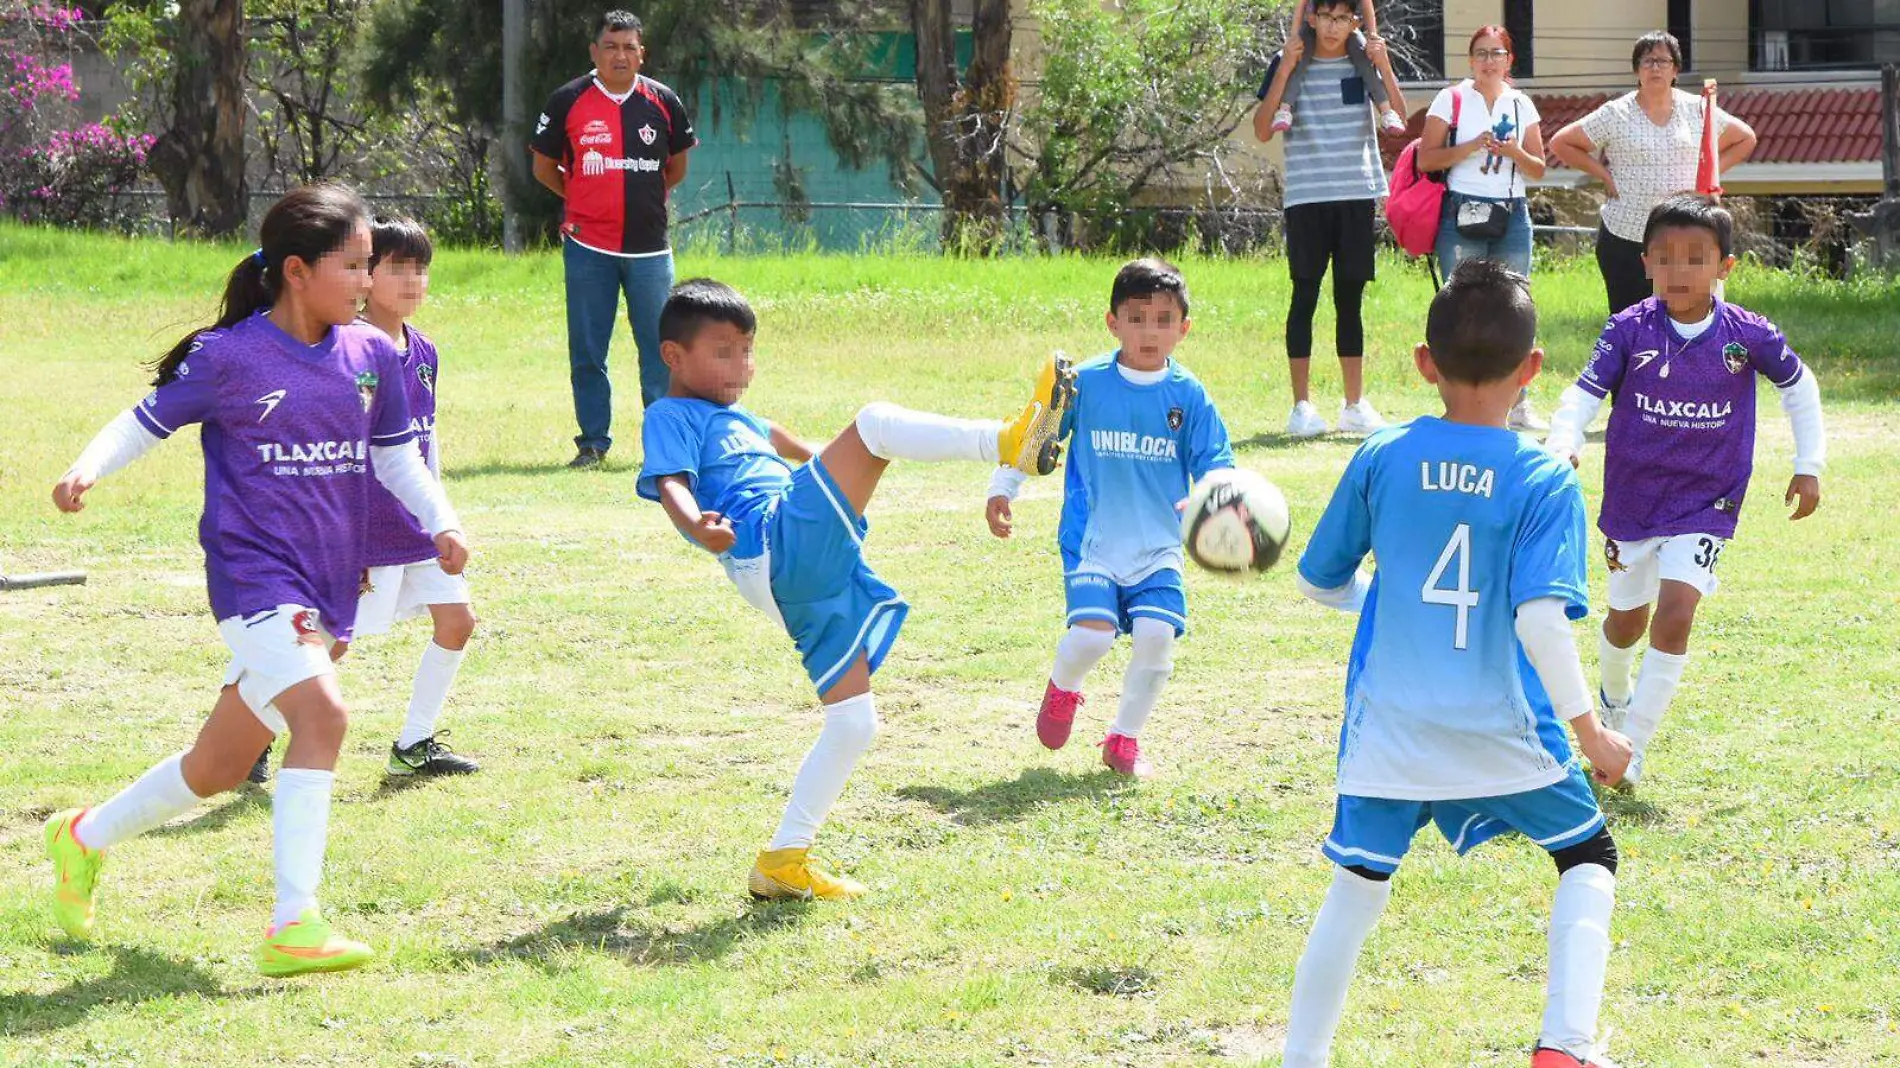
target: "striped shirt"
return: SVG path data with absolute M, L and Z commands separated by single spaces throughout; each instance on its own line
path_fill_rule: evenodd
M 1367 87 L 1348 58 L 1326 59 L 1308 56 L 1289 79 L 1288 102 L 1294 110 L 1294 125 L 1285 135 L 1285 181 L 1284 208 L 1310 203 L 1378 199 L 1387 193 L 1387 181 L 1376 138 L 1374 118 L 1367 94 Z M 1281 59 L 1277 56 L 1268 71 L 1266 85 L 1270 85 Z

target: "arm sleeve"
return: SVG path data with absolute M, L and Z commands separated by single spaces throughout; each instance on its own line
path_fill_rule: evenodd
M 1356 614 L 1362 610 L 1371 585 L 1370 578 L 1362 571 L 1355 571 L 1353 577 L 1345 585 L 1332 589 L 1322 589 L 1312 584 L 1302 575 L 1296 574 L 1296 586 L 1301 594 L 1326 607 L 1345 612 Z
M 1791 424 L 1795 445 L 1794 474 L 1819 476 L 1826 467 L 1826 443 L 1820 391 L 1814 374 L 1810 371 L 1801 375 L 1794 383 L 1778 390 L 1781 405 Z
M 1452 112 L 1453 87 L 1447 86 L 1436 93 L 1427 111 L 1427 116 L 1437 118 L 1450 124 Z
M 1011 501 L 1015 500 L 1030 477 L 1012 466 L 999 465 L 995 470 L 989 483 L 986 499 L 1001 496 Z
M 156 388 L 134 410 L 135 416 L 144 428 L 161 440 L 187 425 L 204 422 L 215 415 L 217 408 L 217 365 L 205 348 L 201 338 L 193 343 L 190 353 L 177 367 L 172 380 Z
M 1519 135 L 1521 140 L 1523 131 L 1541 123 L 1541 116 L 1532 97 L 1527 93 L 1519 91 L 1515 97 L 1514 104 L 1518 109 L 1517 115 L 1519 126 Z
M 1585 445 L 1587 430 L 1596 417 L 1603 403 L 1603 398 L 1587 391 L 1574 384 L 1565 389 L 1551 420 L 1551 426 L 1545 442 L 1547 449 L 1561 456 L 1580 456 Z
M 1591 357 L 1579 377 L 1576 386 L 1600 399 L 1619 390 L 1626 368 L 1628 347 L 1623 325 L 1613 318 L 1606 325 L 1595 346 Z
M 1298 565 L 1298 576 L 1317 590 L 1337 590 L 1351 583 L 1364 557 L 1371 551 L 1369 503 L 1366 496 L 1367 473 L 1373 462 L 1366 447 L 1362 446 L 1351 460 L 1324 512 L 1315 527 Z
M 138 418 L 135 409 L 128 409 L 108 423 L 83 450 L 68 470 L 68 474 L 78 474 L 91 483 L 126 467 L 158 444 L 161 439 L 150 431 Z
M 432 537 L 447 530 L 461 530 L 461 523 L 440 482 L 432 477 L 422 457 L 419 444 L 412 440 L 401 444 L 387 446 L 371 445 L 370 453 L 373 472 L 378 481 L 413 515 Z
M 1725 132 L 1733 120 L 1733 116 L 1725 110 L 1718 104 L 1715 109 L 1715 131 L 1718 138 Z
M 538 118 L 530 143 L 531 148 L 542 155 L 557 161 L 565 162 L 570 154 L 566 133 L 566 119 L 575 97 L 565 85 L 549 99 Z
M 1189 473 L 1192 480 L 1199 481 L 1211 471 L 1235 467 L 1229 434 L 1223 419 L 1209 398 L 1203 393 L 1200 397 L 1189 440 Z
M 1515 632 L 1527 659 L 1535 670 L 1558 718 L 1566 722 L 1593 711 L 1594 706 L 1563 599 L 1555 596 L 1536 598 L 1518 605 L 1515 614 Z
M 665 98 L 671 121 L 669 133 L 668 150 L 669 154 L 676 154 L 687 151 L 697 146 L 699 142 L 690 118 L 683 102 L 676 92 L 669 87 L 665 87 Z
M 1579 127 L 1599 151 L 1608 150 L 1620 124 L 1614 98 L 1585 116 L 1579 123 Z
M 406 370 L 393 344 L 383 339 L 377 359 L 378 376 L 370 411 L 370 429 L 369 442 L 372 448 L 401 445 L 416 440 L 408 394 L 403 381 Z
M 1570 619 L 1580 619 L 1588 615 L 1587 575 L 1588 543 L 1586 511 L 1581 486 L 1573 470 L 1554 460 L 1546 460 L 1546 468 L 1533 477 L 1532 496 L 1514 541 L 1510 569 L 1510 601 L 1515 608 L 1542 597 L 1561 600 Z
M 657 403 L 646 411 L 642 430 L 643 464 L 636 483 L 636 492 L 641 498 L 656 501 L 660 499 L 658 485 L 660 479 L 672 475 L 683 475 L 690 485 L 697 485 L 700 446 L 699 435 L 683 411 L 673 403 Z

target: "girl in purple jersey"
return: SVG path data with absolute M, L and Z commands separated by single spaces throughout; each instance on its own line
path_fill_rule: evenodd
M 95 890 L 106 851 L 242 783 L 258 751 L 285 729 L 292 736 L 273 803 L 275 914 L 256 955 L 261 973 L 284 976 L 356 967 L 374 955 L 370 947 L 334 933 L 317 906 L 335 765 L 348 721 L 333 669 L 352 635 L 363 562 L 370 474 L 424 521 L 446 572 L 459 573 L 468 559 L 458 520 L 415 445 L 407 397 L 396 387 L 403 364 L 385 335 L 354 320 L 369 283 L 370 222 L 365 202 L 345 187 L 321 184 L 293 191 L 272 207 L 261 224 L 262 247 L 232 269 L 217 323 L 186 336 L 156 363 L 155 391 L 116 419 L 91 442 L 52 492 L 60 511 L 77 512 L 97 479 L 119 470 L 187 423 L 199 423 L 205 463 L 205 506 L 200 528 L 211 608 L 233 657 L 213 710 L 191 748 L 161 762 L 103 804 L 56 813 L 45 825 L 45 842 L 56 873 L 54 916 L 69 936 L 86 937 L 93 927 Z

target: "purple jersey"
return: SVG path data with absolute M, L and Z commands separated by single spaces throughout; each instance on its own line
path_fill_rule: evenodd
M 405 392 L 384 387 L 404 372 L 400 358 L 386 336 L 364 324 L 340 325 L 314 346 L 297 342 L 261 312 L 227 330 L 202 332 L 172 381 L 158 388 L 134 410 L 143 427 L 163 439 L 189 423 L 200 423 L 205 465 L 205 504 L 200 526 L 210 604 L 216 619 L 247 615 L 289 603 L 314 606 L 335 638 L 348 639 L 352 632 L 363 570 L 370 473 L 367 447 L 401 445 L 414 438 Z
M 1663 302 L 1652 296 L 1610 319 L 1577 385 L 1596 397 L 1611 396 L 1613 404 L 1605 437 L 1604 488 L 1599 527 L 1608 538 L 1625 541 L 1693 533 L 1732 538 L 1752 470 L 1756 416 L 1756 373 L 1781 389 L 1795 384 L 1805 369 L 1775 324 L 1734 304 L 1716 301 L 1714 324 L 1686 343 L 1672 328 Z
M 407 564 L 434 559 L 439 555 L 432 539 L 413 516 L 382 484 L 373 482 L 369 487 L 369 522 L 366 566 L 373 567 Z M 434 460 L 435 392 L 439 361 L 436 348 L 427 337 L 411 327 L 404 326 L 407 348 L 401 359 L 403 370 L 401 380 L 410 411 L 410 426 L 431 469 L 440 472 Z

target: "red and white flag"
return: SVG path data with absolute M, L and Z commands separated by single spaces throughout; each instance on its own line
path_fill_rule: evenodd
M 1722 194 L 1716 123 L 1715 119 L 1716 111 L 1717 82 L 1714 78 L 1704 80 L 1702 95 L 1703 101 L 1703 121 L 1700 150 L 1696 181 L 1696 193 L 1718 196 Z

